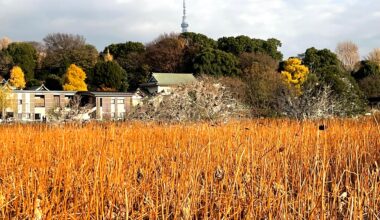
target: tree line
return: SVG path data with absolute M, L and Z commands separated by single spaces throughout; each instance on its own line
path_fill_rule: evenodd
M 47 35 L 42 42 L 17 42 L 11 43 L 10 39 L 2 38 L 0 49 L 0 73 L 3 78 L 9 78 L 10 70 L 15 66 L 19 66 L 24 72 L 28 87 L 44 82 L 54 89 L 62 89 L 65 74 L 70 65 L 74 64 L 84 70 L 86 74 L 86 82 L 89 88 L 95 90 L 103 90 L 132 91 L 136 89 L 140 83 L 145 82 L 151 72 L 191 72 L 197 74 L 205 73 L 217 76 L 221 75 L 238 76 L 241 71 L 238 66 L 239 61 L 238 56 L 244 52 L 265 52 L 277 60 L 282 60 L 282 54 L 276 49 L 281 45 L 280 41 L 273 39 L 266 40 L 252 39 L 246 36 L 221 38 L 216 41 L 204 35 L 195 33 L 175 34 L 166 34 L 147 44 L 129 41 L 125 43 L 111 44 L 99 53 L 93 45 L 88 44 L 83 36 L 59 33 Z
M 44 83 L 51 90 L 72 89 L 77 89 L 76 84 L 82 89 L 98 91 L 135 91 L 140 84 L 148 80 L 152 72 L 166 72 L 175 73 L 186 72 L 193 73 L 197 76 L 208 75 L 223 79 L 223 83 L 229 87 L 239 99 L 248 105 L 254 107 L 254 115 L 267 115 L 278 114 L 276 110 L 282 106 L 297 103 L 305 103 L 328 88 L 329 98 L 337 101 L 343 114 L 353 114 L 364 111 L 367 98 L 380 96 L 380 49 L 375 49 L 361 61 L 358 48 L 353 42 L 343 42 L 338 44 L 335 52 L 325 49 L 309 48 L 302 54 L 283 60 L 283 55 L 279 50 L 282 42 L 273 38 L 265 40 L 252 38 L 247 36 L 223 37 L 215 40 L 202 34 L 192 32 L 179 34 L 165 34 L 146 44 L 131 41 L 109 45 L 99 52 L 93 45 L 88 44 L 83 36 L 60 33 L 49 34 L 40 42 L 12 42 L 4 37 L 0 42 L 0 75 L 6 79 L 10 78 L 11 69 L 15 66 L 21 67 L 25 74 L 26 86 L 30 87 Z

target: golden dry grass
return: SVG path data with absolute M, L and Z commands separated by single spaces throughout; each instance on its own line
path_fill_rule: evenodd
M 320 122 L 299 122 L 287 120 L 262 120 L 234 122 L 224 125 L 213 125 L 205 123 L 178 125 L 166 125 L 135 123 L 114 123 L 54 126 L 50 125 L 5 125 L 0 127 L 1 138 L 0 149 L 0 218 L 33 219 L 233 219 L 380 219 L 380 129 L 375 120 L 369 118 L 356 120 L 333 120 L 324 122 L 327 128 L 323 131 L 319 130 Z

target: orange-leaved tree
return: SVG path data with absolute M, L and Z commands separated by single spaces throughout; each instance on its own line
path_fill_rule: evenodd
M 74 64 L 72 64 L 68 69 L 65 74 L 64 78 L 64 82 L 63 89 L 66 91 L 87 91 L 87 86 L 85 82 L 86 77 L 86 73 L 79 67 Z
M 284 69 L 281 73 L 284 78 L 285 82 L 287 82 L 287 83 L 295 88 L 297 92 L 302 93 L 301 88 L 302 85 L 306 80 L 309 73 L 309 68 L 304 65 L 302 65 L 302 61 L 300 59 L 296 58 L 289 58 L 288 60 L 284 62 Z
M 23 71 L 20 67 L 16 66 L 14 66 L 11 70 L 10 75 L 10 79 L 9 81 L 11 86 L 13 86 L 19 89 L 24 89 L 26 84 Z

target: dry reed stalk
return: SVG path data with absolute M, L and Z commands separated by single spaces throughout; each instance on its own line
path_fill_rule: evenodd
M 0 145 L 0 218 L 71 219 L 103 218 L 108 219 L 211 219 L 334 219 L 351 218 L 378 219 L 380 215 L 380 134 L 377 123 L 369 118 L 358 120 L 330 120 L 321 122 L 309 121 L 274 120 L 238 121 L 217 125 L 201 123 L 161 125 L 153 123 L 92 123 L 84 125 L 70 124 L 61 127 L 45 125 L 5 125 L 0 127 L 2 138 Z M 326 125 L 321 131 L 320 124 Z

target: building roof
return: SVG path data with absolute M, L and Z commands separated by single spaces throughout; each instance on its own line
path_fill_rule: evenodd
M 190 73 L 152 73 L 152 76 L 150 80 L 146 84 L 142 84 L 142 86 L 156 85 L 160 86 L 164 86 L 175 85 L 191 83 L 196 81 L 196 78 Z
M 43 84 L 39 85 L 41 86 L 34 86 L 27 89 L 27 90 L 38 91 L 51 91 Z
M 38 94 L 36 95 L 43 94 L 56 94 L 75 95 L 75 94 L 82 95 L 86 95 L 98 97 L 131 97 L 135 95 L 134 93 L 118 92 L 101 92 L 81 91 L 61 91 L 41 90 L 14 90 L 11 92 L 15 93 Z
M 77 92 L 77 94 L 84 95 L 86 95 L 98 97 L 130 97 L 135 95 L 133 93 L 121 92 L 92 92 L 86 91 L 88 92 Z
M 73 95 L 77 92 L 75 91 L 54 91 L 48 90 L 50 91 L 42 90 L 12 90 L 13 93 L 34 94 L 62 94 Z

